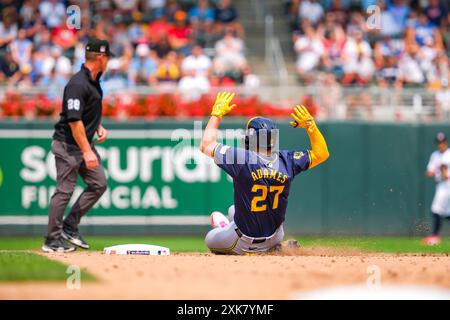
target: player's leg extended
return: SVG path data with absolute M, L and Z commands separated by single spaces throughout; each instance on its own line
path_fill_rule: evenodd
M 210 231 L 208 233 L 205 238 L 205 243 L 210 250 L 214 253 L 221 254 L 241 254 L 245 253 L 243 252 L 238 245 L 240 238 L 235 230 L 236 228 L 234 221 L 223 227 L 217 227 Z
M 88 170 L 84 164 L 80 168 L 79 173 L 85 183 L 86 183 L 87 187 L 75 202 L 69 214 L 64 221 L 64 227 L 74 232 L 78 232 L 78 225 L 81 219 L 88 210 L 90 210 L 103 194 L 106 190 L 107 184 L 103 166 L 102 166 L 100 157 L 96 151 L 99 162 L 99 166 L 93 170 Z
M 444 185 L 437 185 L 436 192 L 432 204 L 431 208 L 432 216 L 432 233 L 428 237 L 424 239 L 424 243 L 428 245 L 436 245 L 440 243 L 439 233 L 441 228 L 443 216 L 445 216 L 450 210 L 450 191 L 448 186 Z
M 432 225 L 433 223 L 432 230 L 432 235 L 434 236 L 438 236 L 442 225 L 442 217 L 440 214 L 432 213 Z
M 57 184 L 55 192 L 51 198 L 49 210 L 49 218 L 47 239 L 56 239 L 60 238 L 63 225 L 64 212 L 73 194 L 76 183 L 78 173 L 79 165 L 81 161 L 75 157 L 69 155 L 63 142 L 57 141 L 53 141 L 52 146 L 52 151 L 55 156 L 55 162 L 57 174 Z

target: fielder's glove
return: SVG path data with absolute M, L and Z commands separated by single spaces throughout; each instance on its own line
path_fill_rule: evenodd
M 294 109 L 292 114 L 291 115 L 294 121 L 289 122 L 293 127 L 298 128 L 304 128 L 310 132 L 312 132 L 316 126 L 314 119 L 310 114 L 306 108 L 302 104 L 301 106 L 297 105 Z
M 221 118 L 225 115 L 229 113 L 236 105 L 234 104 L 230 106 L 230 101 L 234 98 L 235 94 L 234 93 L 226 92 L 219 92 L 217 95 L 216 100 L 212 108 L 211 116 L 215 116 L 219 118 Z

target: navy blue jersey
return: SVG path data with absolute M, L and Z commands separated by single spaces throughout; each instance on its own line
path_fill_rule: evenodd
M 275 153 L 269 158 L 248 150 L 240 148 L 234 148 L 226 145 L 218 144 L 213 153 L 215 163 L 233 178 L 235 214 L 234 219 L 237 226 L 245 235 L 253 237 L 267 237 L 273 234 L 285 219 L 285 215 L 291 183 L 296 175 L 309 168 L 311 159 L 308 150 L 290 151 L 283 150 Z

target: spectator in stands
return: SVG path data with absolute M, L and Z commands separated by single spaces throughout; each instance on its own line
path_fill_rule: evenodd
M 390 38 L 386 36 L 375 44 L 374 53 L 377 80 L 380 87 L 384 88 L 397 83 L 399 70 L 398 69 L 398 58 L 403 50 L 403 47 L 400 45 L 404 42 L 399 41 L 395 41 Z
M 315 0 L 302 0 L 299 7 L 299 16 L 300 20 L 306 19 L 310 21 L 313 26 L 314 26 L 321 20 L 324 15 L 324 11 L 323 8 L 320 3 L 319 3 Z
M 113 53 L 118 54 L 120 69 L 112 63 L 104 80 L 112 91 L 125 85 L 123 70 L 130 70 L 129 81 L 134 84 L 175 83 L 181 72 L 180 89 L 193 92 L 189 97 L 199 97 L 212 85 L 242 85 L 256 89 L 260 84 L 260 79 L 249 70 L 244 53 L 243 31 L 240 24 L 237 10 L 231 0 L 103 0 L 96 1 L 50 0 L 1 0 L 0 5 L 0 81 L 15 85 L 47 85 L 56 87 L 71 72 L 78 71 L 84 59 L 84 47 L 88 37 L 106 38 L 110 41 Z M 374 78 L 380 87 L 425 86 L 430 90 L 438 90 L 449 77 L 450 33 L 450 14 L 444 0 L 415 1 L 409 5 L 407 0 L 284 0 L 301 33 L 294 35 L 294 48 L 298 53 L 299 72 L 307 82 L 318 79 L 326 88 L 338 88 L 338 80 L 345 84 L 366 85 Z M 66 16 L 65 7 L 75 3 L 82 8 L 82 30 L 68 30 L 65 23 Z M 378 4 L 381 10 L 381 29 L 373 30 L 368 28 L 365 9 L 371 4 Z M 354 107 L 371 104 L 370 95 L 354 95 L 346 100 L 351 114 Z M 215 48 L 214 57 L 205 55 L 201 47 Z M 443 99 L 436 96 L 436 105 L 444 109 Z M 57 97 L 56 92 L 48 92 L 49 97 Z M 320 106 L 325 106 L 321 97 Z M 155 19 L 148 23 L 148 17 Z M 12 52 L 6 53 L 8 47 Z M 139 14 L 140 9 L 145 15 Z
M 156 84 L 157 58 L 155 53 L 151 52 L 147 44 L 139 44 L 136 48 L 136 57 L 132 59 L 129 71 L 128 73 L 131 86 L 132 85 L 151 85 Z
M 166 6 L 166 0 L 144 0 L 143 3 L 143 7 L 144 11 L 150 14 L 155 17 L 158 16 L 164 15 L 164 10 Z
M 124 16 L 128 16 L 137 11 L 138 5 L 139 0 L 114 0 L 114 4 L 115 4 L 120 14 Z
M 343 75 L 343 51 L 345 43 L 345 34 L 340 26 L 336 26 L 333 30 L 326 30 L 323 41 L 324 54 L 323 57 L 323 63 L 326 71 L 334 74 L 336 78 L 341 79 Z
M 30 75 L 31 79 L 34 84 L 38 84 L 42 78 L 43 74 L 44 61 L 47 56 L 50 55 L 51 49 L 50 51 L 50 47 L 47 51 L 47 49 L 41 51 L 37 50 L 33 50 L 31 57 L 32 70 Z
M 232 3 L 232 0 L 220 0 L 216 9 L 216 21 L 217 21 L 223 24 L 228 24 L 232 23 L 237 22 L 238 17 L 238 13 L 236 9 Z
M 16 63 L 18 63 L 20 68 L 31 67 L 31 62 L 32 42 L 26 37 L 26 33 L 25 29 L 19 29 L 17 38 L 10 43 L 10 50 L 13 58 Z
M 448 56 L 443 52 L 437 51 L 434 59 L 429 67 L 432 72 L 427 74 L 428 85 L 429 89 L 434 90 L 439 89 L 442 83 L 449 79 L 450 79 L 450 60 Z
M 330 8 L 327 13 L 325 14 L 330 16 L 337 25 L 343 26 L 346 24 L 347 20 L 348 12 L 347 14 L 348 7 L 349 6 L 345 5 L 345 1 L 339 0 L 333 0 Z
M 194 7 L 190 10 L 188 15 L 189 21 L 193 26 L 194 30 L 199 29 L 197 28 L 209 30 L 211 26 L 214 21 L 214 11 L 209 5 L 209 0 L 199 0 L 198 5 Z
M 40 85 L 47 88 L 46 94 L 49 99 L 59 99 L 61 96 L 64 87 L 67 83 L 68 79 L 68 77 L 61 74 L 56 71 L 56 68 L 52 68 L 52 69 L 48 75 L 41 78 L 38 83 Z
M 43 19 L 46 26 L 52 29 L 60 25 L 65 22 L 66 14 L 66 9 L 64 5 L 61 1 L 57 0 L 43 0 L 39 5 L 39 10 L 40 14 Z
M 358 30 L 354 30 L 351 37 L 348 38 L 343 50 L 344 70 L 344 77 L 342 81 L 344 85 L 349 85 L 353 84 L 366 85 L 370 81 L 374 71 L 374 65 L 372 59 L 372 50 L 368 42 L 364 40 L 362 31 Z
M 227 74 L 240 73 L 242 69 L 246 64 L 247 62 L 244 55 L 244 44 L 242 40 L 236 37 L 232 29 L 226 28 L 224 37 L 216 43 L 215 48 L 216 56 L 213 62 L 214 67 L 214 71 L 221 76 L 223 76 Z
M 216 33 L 222 33 L 224 27 L 230 26 L 234 29 L 239 37 L 242 38 L 244 37 L 244 30 L 238 19 L 238 12 L 234 5 L 233 6 L 232 0 L 220 0 L 217 6 L 215 14 L 217 24 L 216 25 Z
M 420 63 L 418 55 L 420 48 L 416 43 L 407 48 L 400 58 L 399 62 L 398 85 L 417 86 L 423 84 L 425 80 L 425 78 L 421 68 L 420 67 Z
M 212 29 L 214 22 L 215 17 L 213 8 L 209 6 L 209 0 L 199 0 L 198 5 L 192 8 L 189 12 L 189 21 L 191 25 L 193 35 L 192 35 L 196 42 L 204 44 L 209 43 L 211 39 L 212 33 Z
M 133 53 L 133 49 L 131 44 L 128 38 L 126 25 L 122 22 L 118 22 L 120 23 L 116 24 L 113 30 L 113 34 L 111 36 L 110 47 L 111 45 L 111 52 L 114 52 L 114 54 L 121 58 L 122 67 L 126 70 L 132 58 Z M 84 50 L 79 53 L 83 54 Z M 79 48 L 82 49 L 84 48 Z
M 18 25 L 15 19 L 14 8 L 10 7 L 4 9 L 2 13 L 2 18 L 0 22 L 0 54 L 5 51 L 6 47 L 17 37 L 18 29 Z
M 177 60 L 177 55 L 175 51 L 170 51 L 159 64 L 156 72 L 156 76 L 159 83 L 171 84 L 175 85 L 181 77 L 181 72 Z
M 52 40 L 50 31 L 48 29 L 44 29 L 35 38 L 34 36 L 34 46 L 35 50 L 39 51 L 43 51 L 50 52 L 51 48 L 55 45 Z
M 154 49 L 156 53 L 158 57 L 158 58 L 162 59 L 163 58 L 170 52 L 173 50 L 173 49 L 169 41 L 169 39 L 167 35 L 163 35 L 156 43 L 150 46 L 153 51 Z
M 14 79 L 16 74 L 19 73 L 19 66 L 14 60 L 12 57 L 11 52 L 7 51 L 6 51 L 3 57 L 0 56 L 0 83 L 2 84 L 6 83 L 7 84 L 13 83 L 11 82 L 15 81 L 10 79 Z
M 404 28 L 401 24 L 396 21 L 394 16 L 390 10 L 387 10 L 385 3 L 385 0 L 378 0 L 377 4 L 381 11 L 380 18 L 380 22 L 381 24 L 379 29 L 371 30 L 379 32 L 383 36 L 390 36 L 388 37 L 400 36 L 404 32 Z
M 29 0 L 25 1 L 22 7 L 19 12 L 20 16 L 21 23 L 21 27 L 26 30 L 26 37 L 32 40 L 35 35 L 45 30 L 42 19 L 39 12 L 38 7 L 38 2 Z
M 77 30 L 73 28 L 69 29 L 66 24 L 65 22 L 60 25 L 53 28 L 51 32 L 52 36 L 52 40 L 53 42 L 64 50 L 69 50 L 69 49 L 73 50 L 78 40 L 77 34 Z
M 439 50 L 443 50 L 443 44 L 442 37 L 440 33 L 438 28 L 437 28 L 430 22 L 429 22 L 428 18 L 425 14 L 421 12 L 418 17 L 418 21 L 408 28 L 407 31 L 406 38 L 407 46 L 410 46 L 416 44 L 420 46 L 424 46 L 426 39 L 430 38 L 433 40 L 435 47 Z
M 381 61 L 377 59 L 381 59 L 386 56 L 398 56 L 405 50 L 404 41 L 400 39 L 394 39 L 390 37 L 386 36 L 380 40 L 376 42 L 374 48 L 374 52 L 375 62 L 377 63 Z
M 95 15 L 95 19 L 100 19 L 105 20 L 110 19 L 113 17 L 114 13 L 114 6 L 113 1 L 109 0 L 100 0 L 93 3 L 92 2 L 93 8 L 93 12 L 96 16 Z M 117 15 L 115 16 L 119 16 L 121 15 Z
M 140 23 L 134 22 L 128 26 L 128 38 L 132 45 L 136 46 L 145 39 L 145 35 L 143 31 L 142 27 Z M 96 37 L 100 39 L 105 39 L 107 35 L 101 36 L 103 35 L 96 34 Z
M 432 37 L 428 37 L 424 42 L 424 46 L 420 47 L 418 54 L 419 63 L 423 73 L 428 83 L 431 83 L 436 81 L 440 82 L 440 79 L 437 78 L 438 71 L 437 70 L 436 60 L 439 52 L 434 45 L 434 41 Z
M 174 23 L 175 21 L 175 16 L 176 12 L 180 11 L 180 7 L 177 2 L 176 0 L 167 0 L 167 3 L 164 12 L 165 16 L 166 16 L 169 23 Z
M 431 24 L 432 24 L 436 27 L 438 27 L 441 25 L 441 21 L 446 18 L 448 9 L 445 5 L 444 7 L 443 1 L 437 0 L 429 0 L 429 5 L 425 8 L 425 13 L 429 20 Z M 447 4 L 448 6 L 448 1 Z
M 396 22 L 398 23 L 398 26 L 399 30 L 405 30 L 407 23 L 408 18 L 410 14 L 410 8 L 406 0 L 393 0 L 389 6 L 388 9 L 391 14 Z
M 158 10 L 155 14 L 154 13 L 155 19 L 151 22 L 150 22 L 146 31 L 147 37 L 151 42 L 156 42 L 160 40 L 161 38 L 166 37 L 169 32 L 171 25 L 167 20 L 167 18 L 163 11 Z
M 19 11 L 20 20 L 21 20 L 23 24 L 27 24 L 32 22 L 32 21 L 35 17 L 36 5 L 36 1 L 29 0 L 25 0 L 22 6 Z
M 378 69 L 376 75 L 377 75 L 378 85 L 383 88 L 397 84 L 398 77 L 399 73 L 398 64 L 398 58 L 395 56 L 384 56 L 382 65 Z
M 52 72 L 54 71 L 56 77 L 63 77 L 67 79 L 72 72 L 72 67 L 70 59 L 69 59 L 63 55 L 63 50 L 57 46 L 52 47 L 49 55 L 45 57 L 42 63 L 42 77 L 51 77 Z
M 119 93 L 128 86 L 128 82 L 127 75 L 125 74 L 121 60 L 117 58 L 109 59 L 107 71 L 104 76 L 102 86 L 105 96 L 111 94 L 115 94 Z
M 87 42 L 88 41 L 84 41 L 82 42 L 78 42 L 75 48 L 73 56 L 73 66 L 72 73 L 76 73 L 79 69 L 80 71 L 81 66 L 85 61 L 85 49 Z M 126 60 L 125 60 L 123 56 L 124 64 Z
M 28 88 L 32 86 L 32 82 L 31 75 L 32 67 L 29 63 L 29 65 L 24 65 L 21 67 L 17 64 L 18 65 L 14 64 L 13 66 L 9 66 L 9 70 L 12 74 L 9 78 L 7 82 L 8 86 L 13 86 L 25 88 Z M 7 53 L 7 57 L 6 61 L 10 61 L 10 58 L 8 57 L 9 53 Z M 17 65 L 17 69 L 16 71 L 16 67 Z
M 294 37 L 296 37 L 294 47 L 297 54 L 297 61 L 296 63 L 297 71 L 302 80 L 306 82 L 306 83 L 310 83 L 311 79 L 313 75 L 312 71 L 318 68 L 322 57 L 324 53 L 324 49 L 322 43 L 318 37 L 315 30 L 311 27 L 308 27 L 305 31 L 304 35 L 295 34 Z
M 175 13 L 175 21 L 174 25 L 170 29 L 168 35 L 168 39 L 171 47 L 179 53 L 186 55 L 189 49 L 190 40 L 191 32 L 191 28 L 187 24 L 187 14 L 183 11 L 180 10 Z
M 361 32 L 364 37 L 364 33 L 368 31 L 368 24 L 367 24 L 365 19 L 361 12 L 352 12 L 350 15 L 350 20 L 347 25 L 346 28 L 346 33 L 348 36 L 352 36 L 355 32 Z
M 186 101 L 190 101 L 197 100 L 204 94 L 208 92 L 210 88 L 210 84 L 206 76 L 202 75 L 196 75 L 194 70 L 190 70 L 183 74 L 183 76 L 180 80 L 178 85 L 178 89 L 180 93 L 182 98 Z
M 201 46 L 195 45 L 192 50 L 192 54 L 185 58 L 182 63 L 181 67 L 182 73 L 188 73 L 194 71 L 195 76 L 204 76 L 208 77 L 210 73 L 212 65 L 212 62 L 210 58 L 204 54 L 203 54 Z

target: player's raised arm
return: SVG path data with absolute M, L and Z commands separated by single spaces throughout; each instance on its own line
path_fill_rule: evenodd
M 203 134 L 202 139 L 200 146 L 200 150 L 206 155 L 213 158 L 213 152 L 217 144 L 217 131 L 222 117 L 230 112 L 236 105 L 230 105 L 231 101 L 235 95 L 234 93 L 224 92 L 219 92 L 217 95 L 216 100 L 212 108 L 211 117 L 207 125 Z
M 317 126 L 313 118 L 305 107 L 297 105 L 294 109 L 290 116 L 295 120 L 290 122 L 291 125 L 296 128 L 305 128 L 309 137 L 312 149 L 310 152 L 311 162 L 309 169 L 314 167 L 328 159 L 329 154 L 326 142 L 323 136 Z

